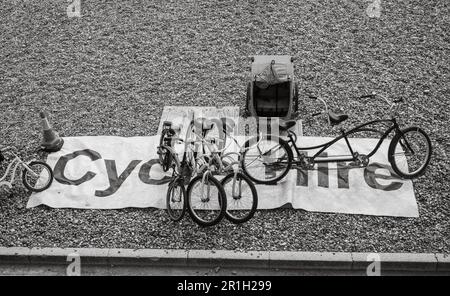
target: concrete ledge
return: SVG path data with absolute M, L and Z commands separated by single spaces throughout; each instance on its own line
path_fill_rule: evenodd
M 81 264 L 102 265 L 108 264 L 108 249 L 92 248 L 79 248 L 75 249 L 67 248 L 31 248 L 29 255 L 29 260 L 31 264 L 46 264 L 50 263 L 55 264 L 68 264 L 72 261 L 74 257 L 78 255 L 80 259 Z M 72 258 L 67 258 L 70 254 Z
M 0 247 L 0 263 L 11 264 L 26 264 L 30 263 L 29 260 L 30 249 L 29 248 L 19 247 L 10 247 L 12 248 L 4 247 Z
M 188 266 L 209 266 L 237 267 L 239 266 L 252 267 L 269 268 L 269 252 L 260 252 L 256 251 L 242 252 L 226 250 L 188 250 Z
M 315 252 L 305 252 L 273 251 L 269 251 L 269 268 L 288 269 L 329 269 L 350 270 L 352 267 L 352 257 L 350 253 Z
M 437 260 L 435 254 L 417 253 L 352 253 L 352 259 L 353 263 L 352 270 L 359 270 L 366 269 L 375 260 L 374 256 L 379 256 L 380 262 L 380 267 L 381 271 L 385 270 L 390 271 L 390 270 L 421 271 L 437 271 Z
M 437 264 L 437 271 L 450 271 L 450 256 L 448 253 L 447 255 L 441 254 L 436 254 Z
M 0 265 L 29 264 L 69 265 L 74 256 L 80 256 L 80 264 L 93 265 L 103 265 L 124 266 L 128 265 L 155 266 L 206 267 L 230 267 L 283 269 L 350 270 L 366 270 L 375 258 L 368 255 L 379 256 L 381 271 L 415 271 L 446 272 L 450 271 L 450 255 L 438 254 L 388 253 L 302 252 L 267 251 L 256 251 L 242 252 L 227 250 L 199 250 L 145 249 L 112 249 L 90 248 L 44 248 L 0 247 Z M 73 256 L 68 261 L 69 254 Z
M 158 249 L 109 249 L 108 256 L 109 264 L 114 265 L 152 265 L 175 266 L 186 266 L 187 264 L 188 252 L 184 250 Z

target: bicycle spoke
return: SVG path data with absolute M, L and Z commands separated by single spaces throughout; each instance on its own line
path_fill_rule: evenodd
M 38 190 L 47 186 L 48 182 L 49 182 L 51 177 L 50 173 L 46 167 L 42 165 L 38 164 L 35 164 L 30 167 L 24 169 L 25 175 L 24 181 L 32 188 L 36 190 Z
M 191 193 L 191 207 L 194 212 L 195 216 L 202 221 L 207 222 L 211 221 L 217 218 L 220 213 L 219 193 L 216 186 L 211 182 L 207 178 L 204 184 L 202 184 L 201 179 L 193 186 Z
M 423 133 L 416 129 L 410 129 L 403 133 L 401 139 L 400 137 L 398 141 L 392 156 L 396 166 L 400 173 L 405 176 L 412 176 L 422 171 L 427 164 L 429 159 L 430 153 L 430 149 L 428 141 L 426 137 Z
M 246 152 L 244 158 L 243 165 L 247 174 L 260 181 L 265 182 L 272 180 L 278 180 L 280 176 L 284 175 L 286 173 L 286 169 L 289 165 L 287 161 L 289 157 L 285 146 L 281 145 L 277 140 L 271 139 L 273 140 L 264 139 L 256 147 L 251 147 Z

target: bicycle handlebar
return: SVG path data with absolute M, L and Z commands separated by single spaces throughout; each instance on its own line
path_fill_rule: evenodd
M 385 101 L 388 105 L 392 107 L 394 105 L 392 104 L 401 103 L 405 101 L 404 98 L 395 99 L 390 102 L 387 98 L 382 95 L 380 95 L 374 92 L 371 93 L 373 94 L 363 95 L 358 98 L 363 99 L 369 98 L 374 99 L 378 96 Z
M 382 99 L 390 106 L 390 110 L 389 111 L 392 116 L 392 111 L 394 107 L 396 104 L 405 102 L 404 98 L 395 99 L 391 101 L 385 97 L 376 93 L 377 92 L 373 92 L 370 94 L 363 95 L 358 98 L 362 99 L 366 99 L 368 98 L 375 99 L 377 95 L 378 96 Z M 326 102 L 322 98 L 311 95 L 308 95 L 309 98 L 314 99 L 320 100 L 324 105 L 325 106 L 325 113 L 328 113 L 328 107 Z M 310 115 L 313 117 L 323 114 L 324 112 L 317 112 Z

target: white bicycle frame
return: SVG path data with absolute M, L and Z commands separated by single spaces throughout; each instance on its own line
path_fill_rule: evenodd
M 23 162 L 16 154 L 12 152 L 7 152 L 14 156 L 14 158 L 8 166 L 6 170 L 4 175 L 0 178 L 0 187 L 5 186 L 7 186 L 10 190 L 12 187 L 12 183 L 13 185 L 16 175 L 17 169 L 21 166 L 32 174 L 33 176 L 38 177 L 38 175 L 30 169 L 27 163 Z M 7 176 L 11 176 L 10 180 L 6 182 Z
M 233 197 L 240 196 L 242 191 L 241 181 L 237 187 L 236 185 L 236 178 L 237 174 L 241 169 L 240 157 L 245 150 L 231 134 L 225 131 L 226 138 L 231 138 L 238 147 L 241 152 L 230 152 L 220 156 L 218 155 L 228 149 L 231 144 L 231 141 L 221 149 L 217 149 L 215 145 L 216 142 L 226 142 L 223 139 L 206 137 L 199 134 L 192 129 L 192 123 L 187 131 L 185 140 L 176 137 L 172 139 L 174 143 L 177 142 L 184 142 L 185 146 L 184 152 L 191 155 L 201 147 L 195 147 L 197 142 L 202 145 L 202 151 L 205 147 L 210 153 L 211 157 L 208 163 L 205 158 L 207 154 L 198 155 L 194 160 L 192 157 L 188 157 L 188 161 L 190 165 L 194 170 L 194 174 L 198 174 L 206 168 L 208 169 L 203 173 L 201 189 L 202 194 L 201 199 L 204 200 L 204 186 L 206 179 L 211 173 L 211 168 L 213 165 L 213 161 L 216 160 L 219 165 L 219 171 L 222 172 L 232 169 L 235 176 L 233 179 L 233 188 L 232 193 Z M 166 147 L 170 153 L 174 153 L 176 169 L 180 170 L 180 160 L 172 147 Z M 228 159 L 232 161 L 225 167 L 223 164 L 223 159 Z M 209 196 L 210 191 L 210 187 L 208 183 L 207 190 L 207 196 Z M 260 137 L 256 145 L 262 140 L 261 133 L 260 131 Z M 237 162 L 232 156 L 237 155 Z

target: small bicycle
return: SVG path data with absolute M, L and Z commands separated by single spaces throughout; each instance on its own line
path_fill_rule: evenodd
M 2 153 L 9 153 L 13 158 L 9 164 L 4 175 L 0 179 L 0 187 L 5 186 L 11 189 L 18 169 L 21 168 L 22 170 L 22 182 L 27 189 L 33 192 L 40 192 L 45 190 L 51 186 L 53 179 L 53 172 L 51 168 L 45 163 L 40 161 L 35 161 L 25 162 L 21 160 L 19 156 L 12 152 L 15 148 L 11 147 L 6 147 L 0 150 L 0 163 L 4 161 L 5 157 Z M 10 176 L 10 180 L 6 182 L 7 176 Z
M 166 199 L 167 210 L 170 218 L 176 222 L 182 219 L 187 208 L 192 219 L 198 224 L 202 226 L 212 226 L 220 222 L 225 214 L 227 206 L 226 194 L 222 185 L 213 175 L 212 168 L 210 164 L 206 161 L 204 156 L 193 157 L 189 157 L 190 154 L 194 155 L 194 151 L 188 151 L 183 154 L 183 160 L 179 161 L 177 154 L 173 148 L 168 146 L 162 146 L 166 153 L 170 153 L 171 164 L 168 166 L 173 168 L 172 179 L 169 183 Z M 196 142 L 190 140 L 186 145 L 190 150 Z M 183 140 L 175 137 L 174 141 L 183 142 Z M 185 183 L 189 183 L 186 191 L 185 187 Z M 196 176 L 191 180 L 192 174 Z
M 343 162 L 349 162 L 352 167 L 364 167 L 368 165 L 370 156 L 374 155 L 391 132 L 395 132 L 388 149 L 388 159 L 394 171 L 402 178 L 411 179 L 423 174 L 431 159 L 432 148 L 430 138 L 421 128 L 411 126 L 401 130 L 396 119 L 397 107 L 405 100 L 397 99 L 390 102 L 387 98 L 380 96 L 390 107 L 389 111 L 390 115 L 389 119 L 374 120 L 360 125 L 348 131 L 341 129 L 341 135 L 328 142 L 320 145 L 308 147 L 297 147 L 297 135 L 289 129 L 297 123 L 293 120 L 279 124 L 280 131 L 287 132 L 288 141 L 273 135 L 264 135 L 257 145 L 250 144 L 257 142 L 253 139 L 248 140 L 244 145 L 249 148 L 244 152 L 242 160 L 243 171 L 253 182 L 265 184 L 272 184 L 282 179 L 288 173 L 292 166 L 301 169 L 313 169 L 316 163 Z M 367 154 L 361 154 L 354 150 L 349 141 L 348 136 L 358 132 L 374 132 L 382 136 L 372 151 Z M 308 96 L 313 99 L 319 99 L 325 106 L 325 112 L 316 113 L 311 116 L 316 116 L 326 113 L 329 125 L 337 125 L 349 117 L 344 114 L 337 114 L 329 110 L 325 100 L 312 96 Z M 344 139 L 349 149 L 349 155 L 321 156 L 324 151 L 341 139 Z M 301 151 L 319 149 L 313 156 L 308 156 Z M 375 124 L 384 125 L 385 131 L 369 127 Z M 375 93 L 359 97 L 376 99 Z M 293 150 L 298 155 L 294 160 Z
M 222 153 L 229 147 L 225 147 L 225 140 L 218 137 L 206 137 L 207 132 L 211 130 L 214 124 L 219 128 L 223 128 L 223 134 L 226 138 L 230 138 L 240 147 L 237 141 L 229 132 L 234 129 L 234 124 L 224 119 L 214 122 L 201 118 L 196 121 L 192 121 L 186 136 L 185 149 L 182 162 L 180 162 L 170 143 L 174 143 L 174 141 L 183 142 L 183 140 L 171 136 L 177 133 L 170 129 L 170 122 L 165 123 L 166 131 L 160 142 L 166 144 L 157 148 L 166 155 L 159 161 L 166 161 L 162 166 L 169 167 L 171 161 L 174 168 L 172 181 L 170 182 L 167 197 L 167 207 L 170 217 L 176 221 L 180 220 L 184 214 L 186 204 L 187 204 L 192 217 L 199 224 L 204 225 L 205 220 L 199 217 L 203 209 L 194 205 L 205 205 L 198 202 L 198 185 L 202 191 L 205 174 L 209 176 L 214 184 L 216 179 L 213 175 L 225 175 L 220 182 L 226 197 L 226 208 L 225 217 L 233 223 L 243 223 L 252 218 L 257 208 L 258 198 L 256 188 L 249 178 L 243 174 L 240 165 L 240 158 L 242 154 L 236 152 Z M 186 179 L 189 184 L 187 193 L 182 185 L 186 183 Z M 189 182 L 193 172 L 196 177 Z M 187 196 L 188 202 L 184 202 L 184 196 Z
M 185 176 L 181 170 L 183 169 L 179 165 L 178 169 L 174 167 L 171 180 L 168 185 L 168 188 L 166 196 L 166 206 L 169 217 L 174 221 L 180 221 L 184 216 L 186 209 L 186 195 L 187 197 L 185 186 Z
M 172 122 L 168 121 L 163 122 L 162 130 L 160 138 L 159 146 L 157 148 L 157 153 L 159 158 L 159 162 L 161 165 L 164 172 L 167 172 L 171 168 L 172 160 L 172 153 L 166 148 L 171 146 L 172 138 L 176 135 L 177 131 L 172 125 Z
M 205 145 L 209 153 L 202 156 L 204 160 L 208 162 L 210 168 L 213 168 L 213 175 L 225 175 L 221 180 L 221 184 L 225 191 L 227 199 L 227 208 L 225 216 L 231 222 L 236 224 L 243 223 L 251 219 L 254 215 L 256 211 L 258 202 L 258 197 L 256 188 L 252 181 L 242 172 L 241 163 L 241 152 L 233 152 L 223 153 L 229 147 L 224 144 L 220 150 L 216 145 L 225 140 L 218 138 L 210 138 L 196 133 L 195 135 L 200 139 L 201 144 Z M 231 128 L 225 129 L 223 131 L 226 137 L 232 139 L 240 149 L 240 146 L 237 141 L 228 131 Z

